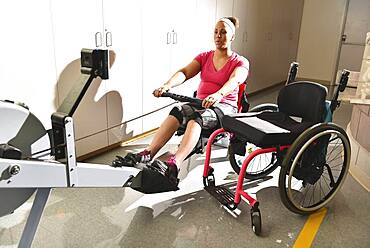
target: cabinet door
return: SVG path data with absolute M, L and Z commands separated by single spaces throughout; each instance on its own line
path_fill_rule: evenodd
M 168 104 L 170 100 L 166 98 L 155 98 L 152 94 L 153 90 L 164 84 L 170 77 L 170 49 L 171 51 L 172 27 L 171 22 L 172 0 L 160 0 L 156 1 L 148 0 L 143 0 L 142 16 L 143 40 L 143 44 L 142 48 L 143 54 L 143 60 L 142 64 L 143 72 L 143 88 L 142 92 L 143 102 L 143 114 L 148 113 Z M 164 8 L 163 6 L 167 6 L 165 9 L 161 10 L 157 7 Z
M 211 50 L 215 48 L 214 43 L 213 37 L 216 17 L 216 0 L 197 0 L 196 13 L 196 25 L 193 27 L 196 28 L 196 33 L 197 41 L 197 45 L 194 52 L 198 53 Z
M 174 34 L 172 42 L 171 49 L 170 73 L 171 75 L 188 64 L 199 54 L 198 44 L 199 38 L 195 35 L 197 34 L 196 27 L 198 23 L 196 22 L 196 18 L 189 18 L 189 14 L 192 15 L 196 13 L 196 0 L 172 0 L 174 5 L 171 11 L 171 24 L 174 30 Z M 173 91 L 183 95 L 192 96 L 197 87 L 199 83 L 199 78 L 196 77 L 187 81 L 183 84 L 173 89 Z M 208 33 L 212 33 L 212 30 L 209 30 Z
M 142 126 L 141 122 L 135 122 L 135 125 L 120 125 L 135 118 L 142 115 L 143 94 L 142 79 L 142 32 L 141 9 L 141 1 L 125 1 L 103 0 L 104 11 L 105 39 L 106 44 L 110 50 L 114 53 L 114 58 L 110 58 L 113 62 L 109 72 L 109 79 L 106 83 L 107 91 L 107 107 L 108 129 L 109 144 L 113 144 L 142 132 Z
M 233 16 L 237 17 L 239 20 L 239 27 L 236 31 L 236 35 L 232 45 L 234 51 L 240 54 L 241 55 L 246 56 L 247 48 L 246 49 L 247 31 L 247 0 L 234 0 L 233 12 Z
M 80 52 L 82 48 L 96 48 L 95 34 L 99 32 L 102 34 L 103 23 L 102 4 L 102 0 L 81 0 L 77 1 L 69 0 L 62 1 L 56 0 L 51 0 L 51 7 L 54 31 L 55 43 L 55 52 L 58 82 L 59 102 L 60 105 L 74 84 L 80 77 Z M 73 116 L 75 127 L 75 135 L 76 139 L 81 140 L 95 135 L 99 136 L 99 142 L 94 142 L 88 151 L 93 151 L 108 145 L 107 138 L 107 116 L 106 91 L 105 82 L 97 77 L 92 83 Z M 102 48 L 103 44 L 98 36 L 97 45 Z M 88 150 L 83 149 L 85 153 Z
M 289 54 L 288 58 L 289 62 L 292 62 L 296 60 L 298 47 L 299 37 L 301 22 L 303 11 L 303 0 L 289 0 L 290 12 L 288 16 L 290 17 L 289 20 L 289 24 L 290 28 L 288 36 L 289 50 Z
M 102 0 L 80 0 L 76 1 L 72 0 L 65 0 L 61 1 L 57 0 L 50 0 L 55 41 L 55 49 L 56 65 L 59 75 L 69 63 L 80 57 L 80 52 L 82 48 L 88 48 L 92 49 L 96 47 L 96 44 L 102 46 L 103 44 L 102 37 L 103 26 L 102 5 Z M 95 41 L 95 34 L 97 37 L 97 41 Z
M 285 11 L 289 9 L 289 4 L 287 0 L 277 1 L 272 0 L 271 2 L 272 8 L 270 13 L 272 22 L 271 27 L 272 32 L 271 47 L 271 52 L 270 50 L 271 58 L 271 64 L 274 65 L 270 68 L 271 72 L 271 77 L 269 80 L 269 84 L 275 84 L 286 80 L 287 74 L 289 67 L 288 57 L 289 51 L 288 37 L 289 33 L 290 27 L 288 19 L 288 13 Z
M 56 77 L 52 31 L 49 3 L 45 1 L 14 0 L 3 3 L 0 9 L 0 29 L 2 33 L 0 41 L 1 52 L 0 67 L 0 99 L 7 99 L 16 101 L 25 102 L 33 113 L 39 118 L 46 128 L 51 128 L 50 116 L 55 110 L 57 100 L 56 81 Z M 30 10 L 37 10 L 37 12 Z M 6 118 L 2 116 L 1 119 Z
M 247 0 L 246 7 L 245 19 L 246 25 L 246 33 L 247 31 L 245 45 L 246 49 L 245 54 L 246 58 L 250 61 L 250 67 L 247 84 L 247 89 L 249 92 L 252 91 L 258 87 L 258 84 L 256 76 L 256 69 L 258 61 L 262 59 L 258 56 L 258 47 L 260 43 L 258 35 L 261 31 L 258 26 L 259 16 L 258 9 L 259 5 L 258 1 L 252 0 Z
M 233 12 L 233 0 L 217 0 L 216 15 L 216 20 L 221 19 L 219 18 L 225 17 L 232 16 Z

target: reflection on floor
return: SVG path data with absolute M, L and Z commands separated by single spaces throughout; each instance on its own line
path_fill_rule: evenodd
M 202 175 L 204 156 L 197 155 L 188 160 L 181 170 L 180 191 L 149 195 L 145 195 L 127 188 L 73 189 L 56 189 L 52 192 L 35 238 L 33 247 L 151 247 L 292 247 L 307 218 L 306 216 L 298 216 L 287 210 L 281 203 L 277 186 L 278 169 L 265 179 L 257 181 L 247 181 L 245 185 L 249 192 L 258 198 L 262 215 L 263 231 L 261 237 L 254 236 L 251 228 L 249 208 L 243 201 L 236 211 L 231 213 L 224 208 L 203 189 Z M 368 212 L 370 208 L 370 194 L 361 187 L 352 177 L 348 176 L 344 186 L 328 207 L 328 212 L 313 243 L 313 247 L 370 247 L 370 216 Z M 0 218 L 0 248 L 16 247 L 32 204 L 32 198 L 11 215 Z M 231 188 L 235 187 L 237 177 L 228 163 L 225 148 L 215 147 L 212 157 L 212 165 L 215 169 L 216 184 L 223 184 Z M 91 159 L 86 162 L 101 163 L 109 163 L 116 153 L 122 155 L 129 151 L 141 150 L 149 142 L 151 137 L 142 140 Z M 250 98 L 252 105 L 274 101 L 276 94 L 276 88 Z M 344 127 L 350 118 L 351 107 L 343 103 L 341 108 L 336 112 L 335 121 Z M 176 149 L 179 140 L 175 137 L 161 152 Z

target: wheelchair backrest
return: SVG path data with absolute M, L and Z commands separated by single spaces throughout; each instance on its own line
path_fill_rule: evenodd
M 325 101 L 327 93 L 327 88 L 317 83 L 305 81 L 300 81 L 298 82 L 290 83 L 282 88 L 279 93 L 277 102 L 279 110 L 280 111 L 287 114 L 290 116 L 302 117 L 302 121 L 312 122 L 316 123 L 323 122 L 323 117 L 325 114 Z

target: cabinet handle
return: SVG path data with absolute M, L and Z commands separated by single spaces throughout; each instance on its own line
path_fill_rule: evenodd
M 247 42 L 247 32 L 244 32 L 243 35 L 243 42 Z
M 102 45 L 102 36 L 101 32 L 96 32 L 95 35 L 95 43 L 96 47 L 101 47 Z
M 170 32 L 167 32 L 167 44 L 170 44 L 171 43 L 171 39 Z
M 106 32 L 106 47 L 108 47 L 112 46 L 112 33 L 110 32 Z
M 173 44 L 177 44 L 177 32 L 173 32 Z

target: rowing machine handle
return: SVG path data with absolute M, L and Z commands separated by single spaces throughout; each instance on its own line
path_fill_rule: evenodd
M 192 104 L 193 106 L 200 107 L 202 106 L 202 100 L 197 98 L 180 95 L 168 92 L 163 92 L 161 95 L 161 97 L 168 97 L 174 100 L 181 102 L 187 102 Z

